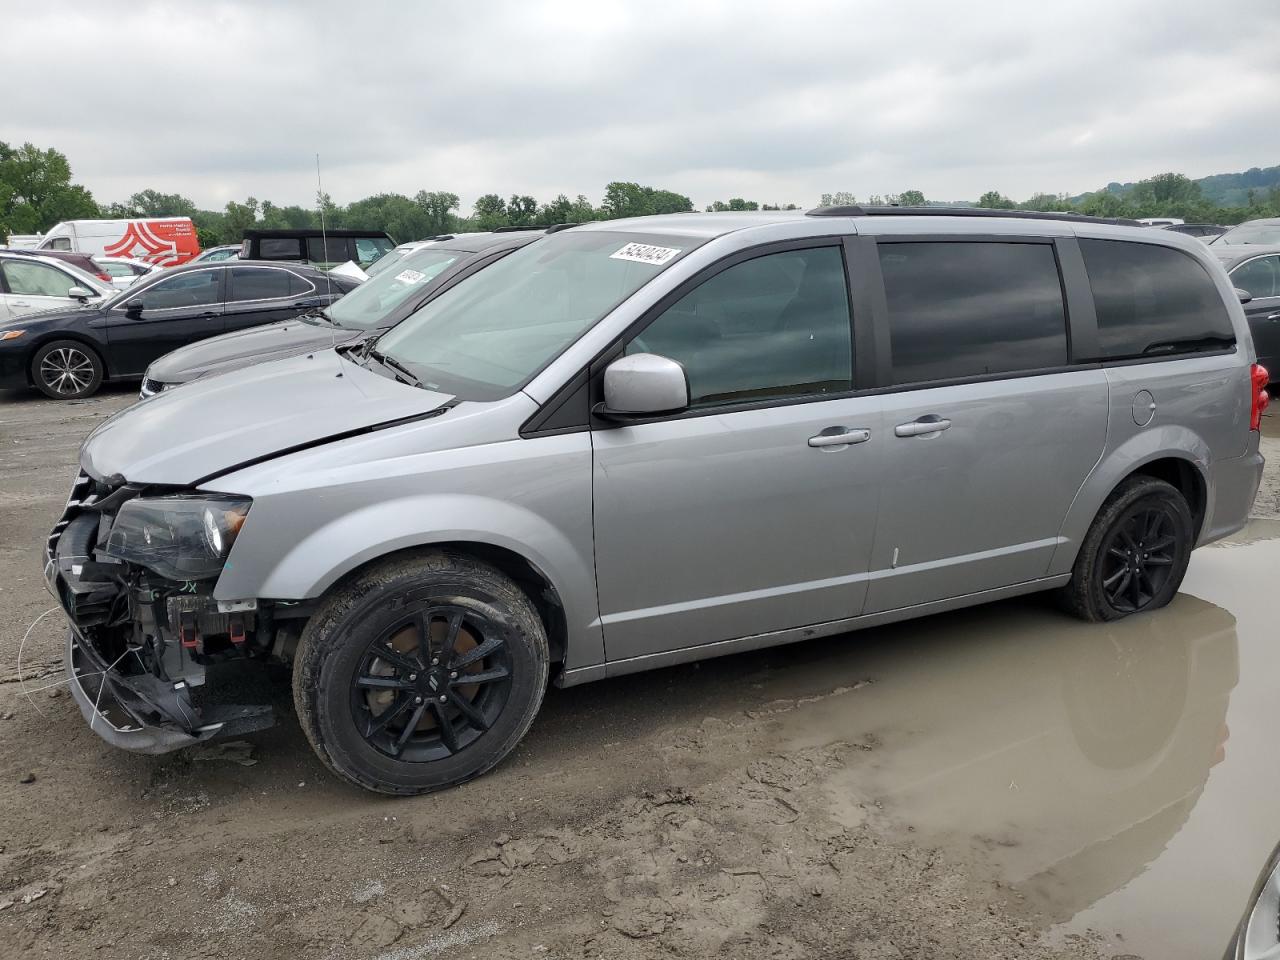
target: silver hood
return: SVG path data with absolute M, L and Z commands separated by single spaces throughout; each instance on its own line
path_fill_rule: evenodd
M 449 395 L 409 386 L 345 360 L 332 350 L 320 350 L 315 353 L 252 366 L 158 394 L 118 413 L 95 430 L 81 448 L 81 465 L 98 479 L 119 475 L 129 482 L 185 485 L 270 456 L 384 424 L 431 413 L 452 399 Z

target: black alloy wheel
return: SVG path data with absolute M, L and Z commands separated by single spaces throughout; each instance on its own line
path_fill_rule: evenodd
M 1103 503 L 1082 541 L 1071 572 L 1071 580 L 1057 591 L 1059 601 L 1065 609 L 1082 619 L 1092 621 L 1109 621 L 1165 606 L 1177 592 L 1187 569 L 1195 539 L 1195 522 L 1185 495 L 1171 484 L 1151 476 L 1135 475 L 1123 481 Z
M 459 606 L 426 606 L 385 631 L 370 644 L 351 681 L 351 709 L 362 738 L 386 756 L 409 762 L 430 762 L 462 751 L 493 726 L 506 704 L 511 684 L 511 670 L 506 654 L 503 628 L 481 613 Z
M 1179 540 L 1175 532 L 1176 518 L 1165 504 L 1133 510 L 1113 528 L 1098 568 L 1101 588 L 1112 608 L 1125 614 L 1141 611 L 1159 595 L 1170 575 L 1175 561 L 1173 550 Z
M 419 794 L 458 784 L 488 771 L 512 751 L 531 726 L 547 687 L 550 657 L 545 625 L 528 594 L 502 572 L 468 555 L 437 549 L 403 553 L 366 566 L 330 589 L 303 630 L 294 660 L 294 699 L 299 722 L 320 759 L 332 772 L 365 789 L 396 795 Z

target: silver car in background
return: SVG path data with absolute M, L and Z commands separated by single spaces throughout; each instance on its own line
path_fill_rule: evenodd
M 49 538 L 45 575 L 71 621 L 67 652 L 75 698 L 95 731 L 122 748 L 158 752 L 267 725 L 273 718 L 236 678 L 267 661 L 291 663 L 297 716 L 321 760 L 334 772 L 367 789 L 405 795 L 454 785 L 494 767 L 529 730 L 549 680 L 564 686 L 690 660 L 822 636 L 1037 591 L 1052 591 L 1068 611 L 1103 622 L 1164 606 L 1178 590 L 1192 550 L 1243 527 L 1260 479 L 1259 428 L 1266 386 L 1233 286 L 1209 249 L 1190 237 L 1085 218 L 989 211 L 842 207 L 792 213 L 679 215 L 589 224 L 542 237 L 448 290 L 376 340 L 250 367 L 147 399 L 109 420 L 86 441 L 67 510 Z

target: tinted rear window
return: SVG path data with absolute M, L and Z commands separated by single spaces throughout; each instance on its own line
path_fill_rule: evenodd
M 1061 366 L 1067 364 L 1067 335 L 1062 289 L 1054 251 L 1051 244 L 958 241 L 882 243 L 878 247 L 888 306 L 894 383 L 909 383 Z
M 259 300 L 289 297 L 291 292 L 290 280 L 291 275 L 287 270 L 268 268 L 234 267 L 230 269 L 231 289 L 228 301 L 242 301 Z
M 309 237 L 308 242 L 308 259 L 313 262 L 322 263 L 342 263 L 352 259 L 348 249 L 348 239 L 344 237 Z
M 1220 348 L 1234 344 L 1234 333 L 1225 306 L 1209 274 L 1195 259 L 1177 250 L 1148 243 L 1089 239 L 1079 240 L 1096 307 L 1101 355 L 1109 359 Z
M 302 259 L 302 252 L 301 241 L 296 238 L 264 238 L 259 241 L 259 257 L 263 259 L 290 259 L 295 260 Z

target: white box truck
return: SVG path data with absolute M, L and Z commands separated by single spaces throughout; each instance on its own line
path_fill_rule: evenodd
M 195 226 L 187 216 L 161 218 L 105 220 L 75 220 L 61 222 L 50 229 L 38 242 L 36 249 L 83 252 L 91 256 L 123 257 L 143 260 L 161 267 L 175 266 L 194 258 L 200 251 Z

